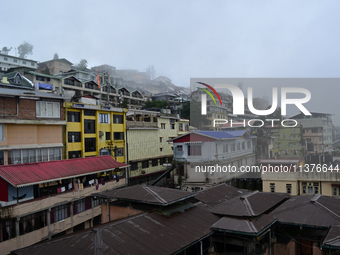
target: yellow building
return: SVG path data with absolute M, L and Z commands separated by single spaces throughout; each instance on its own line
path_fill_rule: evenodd
M 169 115 L 154 111 L 148 111 L 136 110 L 127 112 L 127 131 L 128 163 L 131 165 L 130 170 L 130 183 L 131 185 L 153 181 L 170 167 L 173 157 L 173 144 L 166 141 L 173 138 L 188 131 L 189 129 L 189 120 L 181 119 L 174 115 Z
M 67 124 L 65 135 L 65 149 L 66 153 L 65 158 L 69 159 L 74 158 L 80 158 L 104 155 L 111 155 L 116 161 L 124 163 L 126 162 L 126 147 L 125 143 L 126 129 L 125 117 L 126 111 L 125 109 L 103 106 L 83 103 L 65 102 L 64 105 Z

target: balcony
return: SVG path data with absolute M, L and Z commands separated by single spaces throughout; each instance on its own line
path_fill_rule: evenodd
M 129 127 L 147 127 L 158 128 L 158 123 L 156 122 L 149 122 L 133 121 L 126 121 L 126 126 Z

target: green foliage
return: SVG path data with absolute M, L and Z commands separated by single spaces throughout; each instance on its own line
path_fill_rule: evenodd
M 33 54 L 33 45 L 29 43 L 24 41 L 23 43 L 18 46 L 18 51 L 20 59 L 21 58 L 26 58 L 27 55 Z
M 121 105 L 122 108 L 128 108 L 128 101 L 125 99 L 124 99 Z
M 190 120 L 190 101 L 186 102 L 183 106 L 183 107 L 181 111 L 181 118 L 188 119 Z
M 145 107 L 146 109 L 153 108 L 158 108 L 163 109 L 167 108 L 168 104 L 167 101 L 163 100 L 157 100 L 153 101 L 148 101 L 145 103 Z
M 195 127 L 199 129 L 202 129 L 203 125 L 205 125 L 209 124 L 209 120 L 208 120 L 206 115 L 202 115 L 201 112 L 201 103 L 197 101 L 193 100 L 190 103 L 190 125 Z

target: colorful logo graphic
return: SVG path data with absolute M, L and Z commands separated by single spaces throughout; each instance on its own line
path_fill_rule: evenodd
M 196 82 L 198 83 L 205 86 L 210 89 L 210 90 L 214 92 L 214 93 L 217 97 L 218 98 L 221 105 L 222 107 L 222 102 L 220 97 L 219 95 L 213 87 L 207 84 L 200 82 Z M 200 89 L 206 92 L 213 100 L 216 106 L 217 106 L 216 100 L 215 99 L 213 95 L 206 89 L 202 88 L 197 88 Z

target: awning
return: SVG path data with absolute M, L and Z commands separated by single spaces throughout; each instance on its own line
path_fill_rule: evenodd
M 69 179 L 95 173 L 128 167 L 129 165 L 115 161 L 111 156 L 105 155 L 107 156 L 102 156 L 64 160 L 30 163 L 0 166 L 0 177 L 15 187 L 21 187 L 61 180 L 64 179 Z

